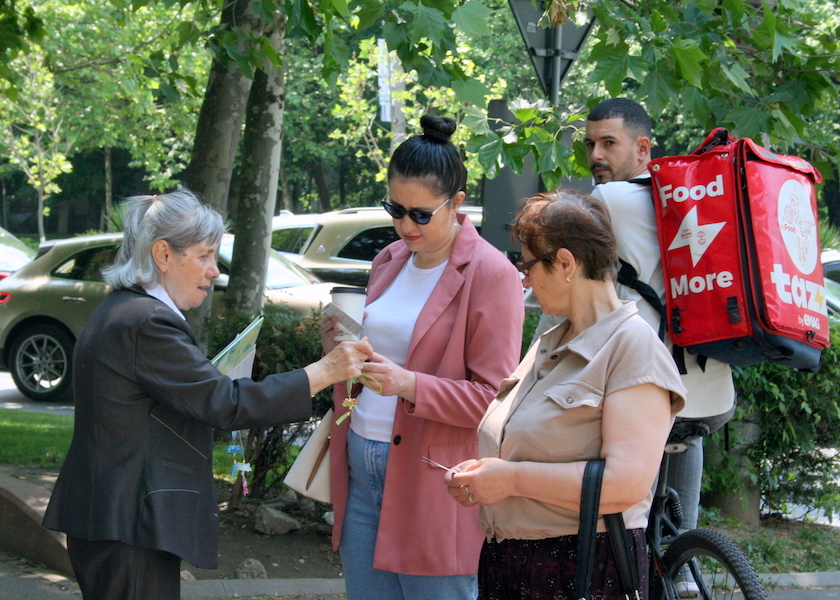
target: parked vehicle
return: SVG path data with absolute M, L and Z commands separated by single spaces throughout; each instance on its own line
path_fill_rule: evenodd
M 67 401 L 71 399 L 71 360 L 74 343 L 96 306 L 112 289 L 102 280 L 101 269 L 113 261 L 123 234 L 101 234 L 49 242 L 43 246 L 37 258 L 0 282 L 0 361 L 9 370 L 18 389 L 33 400 Z M 296 313 L 304 317 L 329 302 L 332 284 L 324 283 L 278 253 L 272 251 L 269 261 L 265 294 L 267 303 L 287 305 Z M 222 274 L 216 281 L 215 290 L 220 293 L 226 288 L 233 245 L 233 235 L 224 235 L 217 260 Z
M 366 286 L 372 260 L 380 250 L 399 238 L 393 226 L 393 220 L 382 207 L 358 207 L 320 214 L 286 215 L 275 217 L 273 221 L 272 248 L 287 255 L 303 268 L 324 280 L 349 285 Z M 480 231 L 482 219 L 482 207 L 461 207 L 460 211 L 467 215 Z
M 36 251 L 8 231 L 0 227 L 0 280 L 8 276 L 36 257 Z

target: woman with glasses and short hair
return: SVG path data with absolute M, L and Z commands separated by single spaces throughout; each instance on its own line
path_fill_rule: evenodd
M 442 482 L 442 471 L 423 460 L 428 459 L 449 467 L 477 453 L 476 427 L 502 380 L 518 363 L 524 315 L 522 286 L 516 269 L 504 255 L 480 237 L 470 220 L 458 211 L 465 198 L 466 172 L 459 151 L 449 139 L 457 126 L 453 120 L 426 115 L 420 120 L 424 133 L 406 140 L 394 153 L 388 168 L 389 193 L 383 203 L 400 238 L 377 255 L 371 269 L 363 336 L 368 338 L 375 352 L 363 369 L 369 377 L 349 418 L 333 429 L 331 441 L 332 492 L 335 515 L 333 545 L 341 551 L 348 599 L 474 600 L 477 591 L 476 572 L 483 537 L 476 510 L 452 503 Z M 334 346 L 335 319 L 324 319 L 322 331 L 326 351 Z M 340 384 L 335 387 L 336 415 L 345 413 L 346 387 Z
M 573 588 L 584 468 L 589 459 L 606 459 L 598 515 L 622 512 L 632 541 L 631 550 L 640 574 L 643 599 L 647 586 L 647 555 L 644 533 L 652 498 L 651 491 L 674 416 L 683 406 L 686 393 L 671 355 L 652 328 L 638 316 L 635 302 L 621 302 L 614 286 L 617 259 L 615 239 L 607 209 L 598 199 L 573 189 L 562 189 L 530 198 L 516 216 L 512 233 L 523 245 L 523 262 L 518 265 L 545 314 L 567 317 L 566 321 L 542 335 L 503 386 L 478 427 L 480 460 L 467 460 L 445 475 L 451 495 L 464 507 L 481 506 L 481 518 L 486 537 L 479 567 L 479 600 L 551 600 L 576 598 Z M 596 534 L 595 565 L 588 597 L 616 600 L 625 598 L 617 576 L 617 565 L 606 533 Z M 598 531 L 606 531 L 601 518 Z

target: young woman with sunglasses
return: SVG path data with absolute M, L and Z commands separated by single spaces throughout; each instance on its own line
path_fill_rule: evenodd
M 477 453 L 476 427 L 503 379 L 518 362 L 524 313 L 522 287 L 516 269 L 505 256 L 480 237 L 472 223 L 458 210 L 465 198 L 466 172 L 459 152 L 449 139 L 456 127 L 454 120 L 426 115 L 420 120 L 424 131 L 398 146 L 388 167 L 389 192 L 383 202 L 401 239 L 382 250 L 372 264 L 363 336 L 367 336 L 375 352 L 363 371 L 372 377 L 358 395 L 358 403 L 347 420 L 333 429 L 331 441 L 332 492 L 335 515 L 333 545 L 341 551 L 349 600 L 441 600 L 474 600 L 477 593 L 476 573 L 483 536 L 476 511 L 450 502 L 440 469 L 427 463 L 424 458 L 449 467 Z M 326 351 L 334 345 L 335 319 L 325 319 L 322 331 Z M 345 413 L 346 386 L 337 384 L 335 397 L 337 416 Z

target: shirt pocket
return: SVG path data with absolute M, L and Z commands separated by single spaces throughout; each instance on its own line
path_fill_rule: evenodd
M 584 406 L 595 407 L 600 407 L 604 397 L 604 391 L 582 382 L 566 382 L 550 387 L 544 392 L 545 396 L 553 401 L 559 406 L 564 409 L 570 409 Z

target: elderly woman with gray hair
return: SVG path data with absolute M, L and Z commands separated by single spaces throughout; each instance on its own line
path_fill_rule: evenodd
M 317 362 L 288 373 L 270 375 L 259 383 L 247 378 L 233 380 L 221 374 L 202 351 L 182 312 L 200 306 L 217 275 L 216 252 L 225 227 L 221 215 L 185 189 L 174 193 L 129 198 L 124 238 L 114 264 L 104 270 L 105 279 L 115 289 L 96 309 L 78 339 L 73 357 L 75 410 L 74 436 L 44 519 L 44 526 L 67 533 L 71 561 L 85 600 L 170 600 L 180 598 L 180 559 L 203 568 L 217 568 L 218 518 L 212 470 L 213 429 L 229 430 L 276 425 L 310 418 L 312 395 L 334 383 L 358 376 L 372 350 L 366 341 L 342 343 Z

